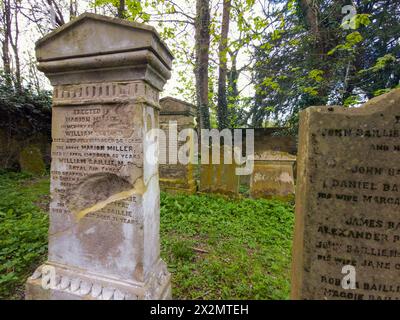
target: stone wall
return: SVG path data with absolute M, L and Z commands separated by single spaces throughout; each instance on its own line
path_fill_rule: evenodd
M 27 171 L 31 171 L 29 166 L 25 166 L 25 155 L 30 153 L 29 163 L 35 166 L 43 167 L 43 163 L 49 166 L 51 158 L 51 110 L 44 110 L 29 104 L 17 105 L 12 106 L 0 105 L 0 169 L 21 169 Z M 36 152 L 30 152 L 34 149 Z
M 212 150 L 210 150 L 209 155 L 209 164 L 201 164 L 200 169 L 200 191 L 202 192 L 223 194 L 231 196 L 236 196 L 239 192 L 239 180 L 240 176 L 236 174 L 236 170 L 238 167 L 235 162 L 234 159 L 233 151 L 231 151 L 232 164 L 224 163 L 224 148 L 225 147 L 221 146 L 220 159 L 220 163 L 212 163 Z

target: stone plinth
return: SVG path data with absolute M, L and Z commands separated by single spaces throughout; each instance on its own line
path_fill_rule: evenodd
M 195 128 L 195 114 L 196 116 L 195 106 L 186 102 L 170 97 L 166 97 L 160 100 L 161 109 L 160 114 L 160 127 L 166 134 L 166 141 L 163 141 L 165 150 L 162 150 L 160 145 L 160 151 L 165 152 L 167 163 L 165 164 L 160 164 L 160 186 L 161 190 L 172 193 L 185 193 L 190 194 L 195 193 L 197 188 L 196 185 L 194 173 L 194 167 L 192 163 L 186 164 L 172 164 L 168 161 L 170 157 L 177 158 L 177 153 L 180 148 L 187 143 L 189 143 L 190 147 L 188 151 L 193 158 L 195 152 L 193 136 L 191 136 L 189 141 L 180 141 L 178 140 L 176 144 L 171 144 L 172 148 L 169 148 L 170 144 L 169 134 L 170 124 L 175 121 L 175 123 L 178 135 L 182 130 Z
M 28 279 L 26 287 L 26 299 L 171 299 L 170 275 L 164 263 L 160 258 L 158 163 L 147 156 L 157 150 L 156 143 L 147 133 L 151 128 L 158 128 L 159 114 L 159 92 L 169 77 L 173 57 L 154 29 L 147 26 L 92 14 L 84 14 L 37 42 L 36 52 L 40 70 L 44 72 L 54 87 L 52 131 L 51 199 L 50 210 L 49 248 L 48 261 Z
M 293 299 L 317 299 L 378 300 L 385 299 L 396 300 L 400 299 L 399 257 L 400 221 L 399 211 L 400 207 L 400 88 L 389 93 L 371 100 L 360 108 L 325 107 L 311 107 L 301 113 L 300 122 L 297 189 L 296 194 L 296 215 L 291 288 Z
M 210 164 L 201 164 L 200 179 L 200 191 L 207 193 L 216 193 L 234 196 L 239 193 L 239 186 L 240 176 L 236 174 L 236 170 L 238 167 L 234 160 L 233 151 L 232 154 L 232 164 L 224 163 L 224 156 L 223 147 L 221 147 L 220 158 L 220 164 L 212 163 L 212 154 L 211 150 L 209 154 Z
M 250 187 L 250 195 L 254 198 L 277 198 L 287 200 L 293 197 L 295 189 L 294 176 L 293 169 L 296 157 L 288 153 L 284 152 L 268 150 L 260 153 L 255 153 L 254 169 L 251 176 Z

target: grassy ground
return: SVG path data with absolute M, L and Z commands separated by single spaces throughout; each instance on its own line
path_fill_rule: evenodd
M 287 299 L 289 291 L 289 273 L 292 231 L 293 225 L 293 207 L 289 204 L 272 200 L 230 199 L 214 195 L 173 195 L 161 194 L 161 239 L 162 257 L 167 263 L 173 279 L 173 295 L 175 299 Z M 49 186 L 48 177 L 36 178 L 23 174 L 7 173 L 0 175 L 0 299 L 18 299 L 23 297 L 23 283 L 36 267 L 46 258 L 48 217 L 47 213 L 49 197 L 48 192 Z
M 41 178 L 32 178 L 31 176 L 23 174 L 8 173 L 6 174 L 0 174 L 0 298 L 18 299 L 23 297 L 23 284 L 26 279 L 33 271 L 45 258 L 47 250 L 47 235 L 48 221 L 47 208 L 49 200 L 49 182 L 47 177 Z

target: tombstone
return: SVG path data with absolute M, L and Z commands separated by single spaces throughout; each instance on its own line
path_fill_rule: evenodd
M 48 261 L 36 270 L 26 283 L 26 299 L 162 299 L 171 298 L 170 276 L 164 263 L 160 258 L 158 165 L 147 154 L 155 154 L 157 144 L 145 133 L 158 126 L 159 94 L 170 75 L 173 56 L 154 29 L 148 26 L 93 14 L 84 14 L 36 42 L 36 52 L 40 70 L 44 72 L 54 87 L 52 133 L 51 195 Z
M 166 97 L 160 100 L 161 109 L 160 114 L 160 127 L 166 134 L 166 141 L 160 142 L 160 152 L 164 152 L 166 156 L 166 164 L 160 164 L 160 186 L 161 190 L 172 193 L 176 193 L 177 192 L 191 194 L 196 192 L 196 185 L 194 173 L 194 167 L 192 162 L 188 164 L 173 163 L 169 163 L 169 158 L 178 159 L 178 150 L 184 145 L 188 143 L 190 147 L 189 150 L 190 156 L 193 158 L 195 151 L 194 137 L 193 136 L 187 141 L 179 141 L 175 144 L 168 139 L 171 121 L 176 121 L 176 127 L 178 135 L 185 129 L 195 129 L 195 114 L 196 116 L 195 106 L 186 102 L 170 97 Z
M 255 141 L 254 169 L 251 176 L 250 183 L 250 194 L 252 198 L 277 198 L 283 200 L 290 200 L 294 195 L 295 190 L 294 169 L 294 165 L 296 161 L 296 156 L 292 154 L 296 149 L 296 141 L 294 137 L 280 137 L 270 136 L 263 139 L 259 139 Z
M 253 128 L 254 132 L 254 146 L 255 150 L 259 150 L 266 151 L 264 150 L 282 151 L 290 153 L 295 155 L 297 151 L 296 141 L 294 137 L 290 136 L 284 136 L 288 129 L 284 127 L 269 127 L 267 128 Z M 240 184 L 246 186 L 250 188 L 251 180 L 251 175 L 241 175 L 240 178 Z M 245 148 L 246 142 L 245 135 L 243 138 L 243 145 Z M 244 129 L 243 131 L 244 133 L 249 129 Z M 273 141 L 273 144 L 270 142 Z
M 240 176 L 236 174 L 236 170 L 239 166 L 234 162 L 233 150 L 232 153 L 232 163 L 224 163 L 224 146 L 221 146 L 220 159 L 220 164 L 212 163 L 212 152 L 210 149 L 209 158 L 209 164 L 201 164 L 200 169 L 200 192 L 211 193 L 217 193 L 232 196 L 236 196 L 239 192 L 239 188 Z
M 296 196 L 296 215 L 292 272 L 292 299 L 338 299 L 355 300 L 400 299 L 399 257 L 400 223 L 399 213 L 400 203 L 400 88 L 389 93 L 371 100 L 360 108 L 326 107 L 311 107 L 301 113 L 300 122 L 297 189 Z
M 27 172 L 36 175 L 42 175 L 46 173 L 46 166 L 40 149 L 35 145 L 29 145 L 24 148 L 21 152 L 19 156 L 19 162 L 21 171 Z

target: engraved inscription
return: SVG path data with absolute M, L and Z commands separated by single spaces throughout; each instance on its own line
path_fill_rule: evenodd
M 306 110 L 302 115 L 303 132 L 299 142 L 305 146 L 299 153 L 300 173 L 305 175 L 298 178 L 299 192 L 296 202 L 296 218 L 303 222 L 296 221 L 296 233 L 303 232 L 304 243 L 295 243 L 294 261 L 302 261 L 303 265 L 299 267 L 294 263 L 294 270 L 302 272 L 301 283 L 295 280 L 293 297 L 305 299 L 396 300 L 400 299 L 400 283 L 399 279 L 400 265 L 400 218 L 399 214 L 400 202 L 400 125 L 398 111 L 400 90 L 370 103 L 373 112 L 370 111 L 368 104 L 357 110 L 342 111 L 339 107 L 330 112 L 317 107 Z M 347 265 L 353 266 L 357 274 L 355 289 L 343 288 L 341 269 Z
M 53 129 L 53 137 L 52 154 L 53 160 L 51 172 L 52 179 L 53 199 L 50 207 L 53 214 L 66 214 L 75 210 L 82 210 L 106 199 L 113 193 L 121 192 L 131 189 L 137 179 L 141 177 L 141 168 L 143 164 L 143 156 L 142 133 L 139 126 L 133 124 L 140 120 L 140 113 L 133 104 L 116 105 L 88 106 L 83 107 L 73 106 L 53 108 L 54 117 L 58 118 L 59 127 Z M 138 199 L 133 195 L 122 200 L 111 204 L 101 209 L 86 215 L 84 219 L 100 219 L 113 222 L 134 224 L 142 222 L 141 213 L 135 210 Z M 81 195 L 92 194 L 92 199 Z

